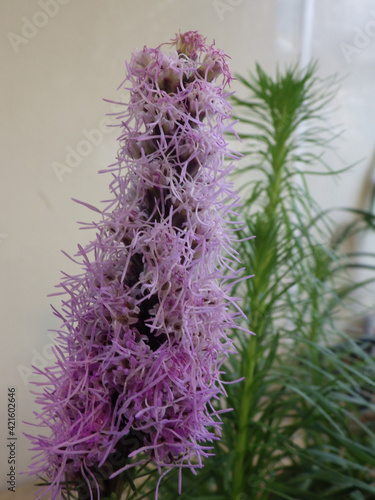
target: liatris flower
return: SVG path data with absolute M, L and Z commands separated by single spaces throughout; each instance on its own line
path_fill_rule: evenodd
M 76 490 L 79 499 L 108 497 L 122 487 L 115 482 L 127 468 L 149 461 L 155 463 L 159 471 L 188 467 L 194 472 L 211 452 L 212 441 L 220 437 L 220 412 L 214 409 L 213 401 L 226 393 L 220 378 L 222 364 L 233 348 L 228 332 L 235 327 L 240 311 L 228 293 L 236 275 L 230 266 L 236 255 L 231 246 L 235 225 L 227 225 L 239 200 L 225 179 L 233 166 L 224 167 L 224 157 L 234 157 L 223 138 L 224 131 L 231 129 L 231 111 L 224 88 L 231 78 L 224 53 L 211 46 L 195 31 L 175 37 L 173 53 L 164 54 L 160 47 L 135 52 L 127 69 L 126 86 L 131 98 L 118 115 L 122 132 L 119 138 L 121 146 L 116 163 L 108 169 L 114 176 L 110 188 L 113 198 L 102 212 L 102 221 L 91 224 L 97 231 L 96 237 L 85 249 L 79 246 L 78 257 L 83 272 L 76 276 L 65 275 L 59 286 L 67 296 L 62 303 L 62 313 L 54 311 L 63 321 L 55 350 L 57 362 L 42 372 L 44 389 L 36 401 L 44 407 L 37 416 L 39 427 L 51 429 L 50 436 L 30 436 L 37 454 L 30 472 L 48 476 L 49 485 L 41 495 L 51 491 L 53 500 Z M 213 83 L 221 75 L 222 84 Z

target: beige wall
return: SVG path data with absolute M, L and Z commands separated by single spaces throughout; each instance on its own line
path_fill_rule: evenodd
M 115 98 L 115 89 L 124 77 L 124 61 L 129 58 L 133 49 L 144 45 L 155 46 L 170 39 L 177 31 L 198 30 L 230 55 L 232 71 L 244 74 L 257 61 L 268 71 L 273 71 L 277 62 L 282 67 L 302 54 L 303 61 L 312 56 L 318 59 L 323 77 L 336 72 L 347 77 L 337 98 L 338 107 L 335 118 L 346 128 L 345 138 L 339 142 L 339 153 L 345 163 L 363 160 L 355 170 L 338 181 L 312 179 L 311 185 L 323 206 L 356 204 L 361 207 L 365 202 L 364 193 L 369 190 L 370 169 L 374 150 L 375 82 L 375 7 L 371 0 L 241 0 L 0 0 L 0 20 L 2 75 L 0 82 L 1 116 L 0 209 L 0 321 L 1 326 L 0 431 L 0 492 L 5 486 L 4 477 L 8 471 L 6 446 L 6 390 L 8 385 L 17 386 L 18 436 L 17 465 L 20 471 L 29 463 L 28 441 L 21 435 L 26 428 L 22 421 L 32 421 L 34 405 L 30 390 L 28 367 L 33 362 L 41 365 L 50 356 L 48 330 L 58 327 L 48 303 L 59 304 L 58 299 L 45 297 L 59 280 L 59 270 L 77 271 L 61 253 L 60 248 L 73 255 L 77 242 L 84 243 L 90 236 L 79 230 L 75 221 L 89 221 L 93 214 L 70 200 L 76 198 L 95 204 L 107 197 L 108 177 L 95 173 L 113 161 L 117 150 L 115 131 L 90 137 L 97 142 L 88 150 L 84 150 L 85 135 L 102 126 L 102 120 L 110 108 L 101 98 Z M 53 168 L 57 161 L 71 170 L 57 176 Z M 85 157 L 76 158 L 76 167 L 67 152 L 78 149 Z M 335 156 L 328 156 L 334 167 L 342 166 Z

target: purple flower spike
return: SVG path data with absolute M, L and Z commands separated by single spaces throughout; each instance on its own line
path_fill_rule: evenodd
M 59 285 L 64 295 L 61 312 L 53 311 L 64 322 L 58 333 L 55 365 L 43 371 L 42 391 L 36 400 L 43 407 L 37 417 L 39 427 L 50 429 L 50 435 L 29 436 L 37 453 L 29 473 L 46 475 L 50 484 L 40 495 L 50 493 L 52 499 L 63 498 L 69 488 L 78 492 L 78 499 L 110 497 L 116 479 L 125 469 L 152 460 L 161 474 L 174 467 L 195 469 L 203 466 L 202 459 L 212 454 L 212 442 L 220 437 L 221 419 L 211 402 L 226 394 L 220 378 L 222 363 L 234 348 L 228 334 L 242 313 L 229 293 L 231 285 L 238 277 L 231 267 L 237 257 L 231 246 L 236 225 L 229 222 L 239 199 L 225 179 L 233 164 L 224 167 L 224 158 L 235 159 L 223 137 L 224 131 L 231 130 L 231 110 L 224 88 L 231 78 L 225 55 L 207 43 L 196 31 L 176 36 L 171 54 L 147 47 L 133 54 L 123 86 L 131 92 L 129 101 L 118 115 L 121 147 L 116 163 L 109 168 L 113 178 L 110 187 L 113 198 L 102 212 L 102 221 L 89 225 L 96 229 L 96 238 L 85 248 L 80 247 L 77 256 L 83 272 L 76 276 L 65 275 Z M 220 75 L 222 84 L 213 83 Z

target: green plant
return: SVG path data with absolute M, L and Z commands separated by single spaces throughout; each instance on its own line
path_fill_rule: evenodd
M 355 254 L 345 253 L 343 245 L 347 237 L 364 223 L 374 226 L 374 216 L 366 212 L 352 225 L 337 235 L 327 213 L 321 211 L 311 196 L 306 179 L 309 174 L 336 175 L 324 163 L 324 152 L 335 135 L 324 124 L 325 111 L 335 91 L 335 81 L 319 81 L 314 65 L 301 72 L 295 66 L 271 78 L 258 65 L 255 74 L 248 79 L 238 77 L 251 96 L 245 99 L 233 98 L 239 124 L 240 136 L 244 142 L 242 166 L 236 173 L 241 176 L 243 204 L 241 212 L 247 226 L 238 233 L 239 259 L 249 275 L 255 273 L 251 280 L 234 285 L 235 293 L 243 298 L 242 307 L 256 336 L 249 338 L 239 329 L 233 333 L 240 351 L 227 362 L 227 382 L 243 377 L 243 382 L 228 385 L 229 404 L 234 410 L 223 417 L 223 438 L 215 447 L 215 456 L 206 460 L 205 468 L 195 477 L 184 473 L 181 499 L 251 500 L 256 499 L 375 499 L 375 448 L 374 419 L 364 423 L 363 414 L 375 415 L 375 406 L 373 402 L 375 362 L 360 343 L 346 335 L 342 327 L 341 312 L 349 308 L 354 292 L 369 282 L 354 282 L 349 270 L 358 265 Z M 161 499 L 176 498 L 175 475 L 162 481 Z M 251 235 L 257 236 L 254 240 L 246 239 Z M 218 410 L 225 403 L 218 401 Z

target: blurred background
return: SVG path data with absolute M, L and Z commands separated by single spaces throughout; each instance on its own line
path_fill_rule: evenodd
M 75 221 L 90 221 L 95 214 L 70 199 L 76 198 L 95 205 L 108 197 L 109 176 L 98 175 L 97 171 L 113 162 L 117 151 L 116 130 L 107 127 L 114 119 L 105 115 L 116 110 L 102 99 L 122 99 L 116 89 L 125 77 L 125 64 L 134 49 L 168 42 L 179 31 L 197 30 L 231 56 L 231 71 L 246 76 L 257 61 L 268 73 L 295 63 L 305 66 L 311 59 L 317 60 L 321 77 L 337 74 L 343 81 L 335 99 L 332 126 L 345 131 L 336 142 L 336 151 L 327 154 L 325 161 L 334 169 L 357 163 L 350 171 L 334 178 L 310 177 L 312 194 L 323 208 L 346 206 L 368 209 L 374 184 L 375 110 L 375 5 L 373 0 L 218 0 L 106 0 L 1 0 L 0 7 L 2 77 L 0 81 L 1 118 L 0 207 L 0 318 L 1 329 L 0 374 L 0 492 L 7 490 L 7 388 L 16 387 L 17 400 L 17 480 L 19 485 L 28 479 L 18 474 L 28 466 L 32 454 L 28 450 L 28 442 L 22 433 L 30 431 L 23 421 L 33 421 L 34 397 L 31 393 L 31 364 L 42 367 L 51 362 L 52 329 L 59 326 L 48 304 L 59 306 L 59 298 L 47 298 L 60 278 L 60 270 L 75 272 L 79 271 L 59 250 L 74 254 L 77 243 L 83 244 L 93 236 L 79 229 Z M 357 245 L 363 250 L 375 248 L 375 241 L 365 236 Z M 338 225 L 347 222 L 345 213 L 333 215 Z M 231 90 L 243 92 L 235 81 Z

